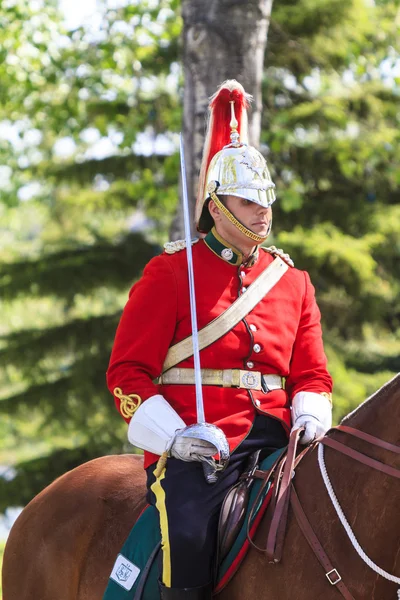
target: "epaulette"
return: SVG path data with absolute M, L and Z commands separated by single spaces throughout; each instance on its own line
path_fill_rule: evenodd
M 287 253 L 284 253 L 282 249 L 278 249 L 274 246 L 270 246 L 272 247 L 262 247 L 263 250 L 276 257 L 280 257 L 285 263 L 292 267 L 294 267 L 294 263 L 293 261 Z
M 184 240 L 175 240 L 177 241 L 172 241 L 164 243 L 164 249 L 167 254 L 173 254 L 177 252 L 186 248 L 186 241 Z M 195 238 L 190 241 L 192 245 L 198 242 L 200 238 Z

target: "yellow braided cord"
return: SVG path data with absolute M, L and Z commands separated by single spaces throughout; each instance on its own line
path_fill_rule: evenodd
M 121 388 L 118 387 L 114 389 L 113 393 L 120 401 L 120 409 L 121 415 L 125 418 L 131 418 L 136 411 L 139 407 L 142 401 L 140 396 L 136 394 L 131 394 L 127 395 L 122 392 Z
M 157 463 L 156 469 L 154 471 L 154 477 L 159 478 L 163 470 L 165 469 L 167 461 L 167 452 L 164 452 L 161 456 Z
M 169 533 L 168 520 L 165 501 L 165 492 L 161 483 L 165 477 L 167 454 L 165 451 L 158 461 L 154 474 L 157 480 L 150 487 L 156 498 L 156 507 L 159 513 L 160 519 L 161 544 L 163 555 L 162 578 L 163 584 L 167 587 L 171 587 L 171 552 L 169 538 Z
M 320 395 L 321 395 L 328 399 L 328 400 L 331 404 L 331 406 L 333 402 L 332 397 L 332 393 L 324 392 L 320 393 Z
M 265 241 L 268 236 L 260 236 L 256 234 L 247 228 L 241 223 L 237 220 L 227 207 L 225 207 L 214 192 L 211 192 L 210 195 L 215 204 L 234 226 L 238 229 L 244 234 L 252 240 L 259 244 Z

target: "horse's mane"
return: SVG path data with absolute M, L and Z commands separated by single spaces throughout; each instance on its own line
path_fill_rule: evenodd
M 341 423 L 345 424 L 349 424 L 354 418 L 359 417 L 376 402 L 382 401 L 382 399 L 386 397 L 393 391 L 400 390 L 400 372 L 386 383 L 379 389 L 363 402 L 355 409 L 347 415 L 342 419 Z

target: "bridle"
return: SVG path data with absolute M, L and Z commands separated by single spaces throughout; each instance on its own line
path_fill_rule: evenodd
M 387 475 L 400 479 L 400 470 L 385 464 L 351 448 L 340 442 L 331 438 L 325 437 L 319 440 L 318 455 L 318 461 L 322 477 L 329 496 L 340 521 L 352 545 L 362 560 L 376 573 L 394 583 L 400 584 L 400 577 L 397 577 L 387 572 L 373 562 L 371 558 L 369 558 L 361 547 L 348 522 L 339 503 L 328 475 L 324 459 L 324 446 L 328 446 L 369 467 L 384 473 Z M 369 444 L 400 455 L 400 447 L 382 440 L 374 436 L 348 426 L 340 425 L 334 429 L 367 442 Z M 332 573 L 328 574 L 334 576 L 333 582 L 327 574 L 328 580 L 334 585 L 338 584 L 342 579 L 335 568 Z M 339 589 L 343 596 L 350 599 L 352 595 L 346 595 Z M 396 594 L 400 600 L 400 588 Z M 346 593 L 349 593 L 346 587 Z
M 293 483 L 293 478 L 296 467 L 308 451 L 318 445 L 318 460 L 322 477 L 339 518 L 356 551 L 368 566 L 383 577 L 395 583 L 400 584 L 400 578 L 388 573 L 376 565 L 363 551 L 350 528 L 338 502 L 329 479 L 324 461 L 324 447 L 327 446 L 369 467 L 396 478 L 400 480 L 400 469 L 396 469 L 353 449 L 338 441 L 326 435 L 316 440 L 296 456 L 297 446 L 304 427 L 291 431 L 288 448 L 286 454 L 273 471 L 265 473 L 256 472 L 255 476 L 264 479 L 265 485 L 273 479 L 274 483 L 274 494 L 271 511 L 272 515 L 265 549 L 258 546 L 248 536 L 252 546 L 266 554 L 271 563 L 277 563 L 281 561 L 289 505 L 291 506 L 299 526 L 311 548 L 325 571 L 326 576 L 330 584 L 335 587 L 345 600 L 355 600 L 344 583 L 337 569 L 333 565 L 314 531 L 302 507 Z M 392 444 L 354 428 L 344 425 L 340 425 L 331 429 L 328 433 L 338 431 L 362 440 L 369 444 L 400 455 L 400 446 Z M 400 600 L 400 589 L 397 597 Z

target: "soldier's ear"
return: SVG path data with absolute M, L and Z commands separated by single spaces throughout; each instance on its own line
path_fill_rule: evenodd
M 212 199 L 210 199 L 208 203 L 208 209 L 210 214 L 214 221 L 219 221 L 221 218 L 221 214 L 220 210 Z

